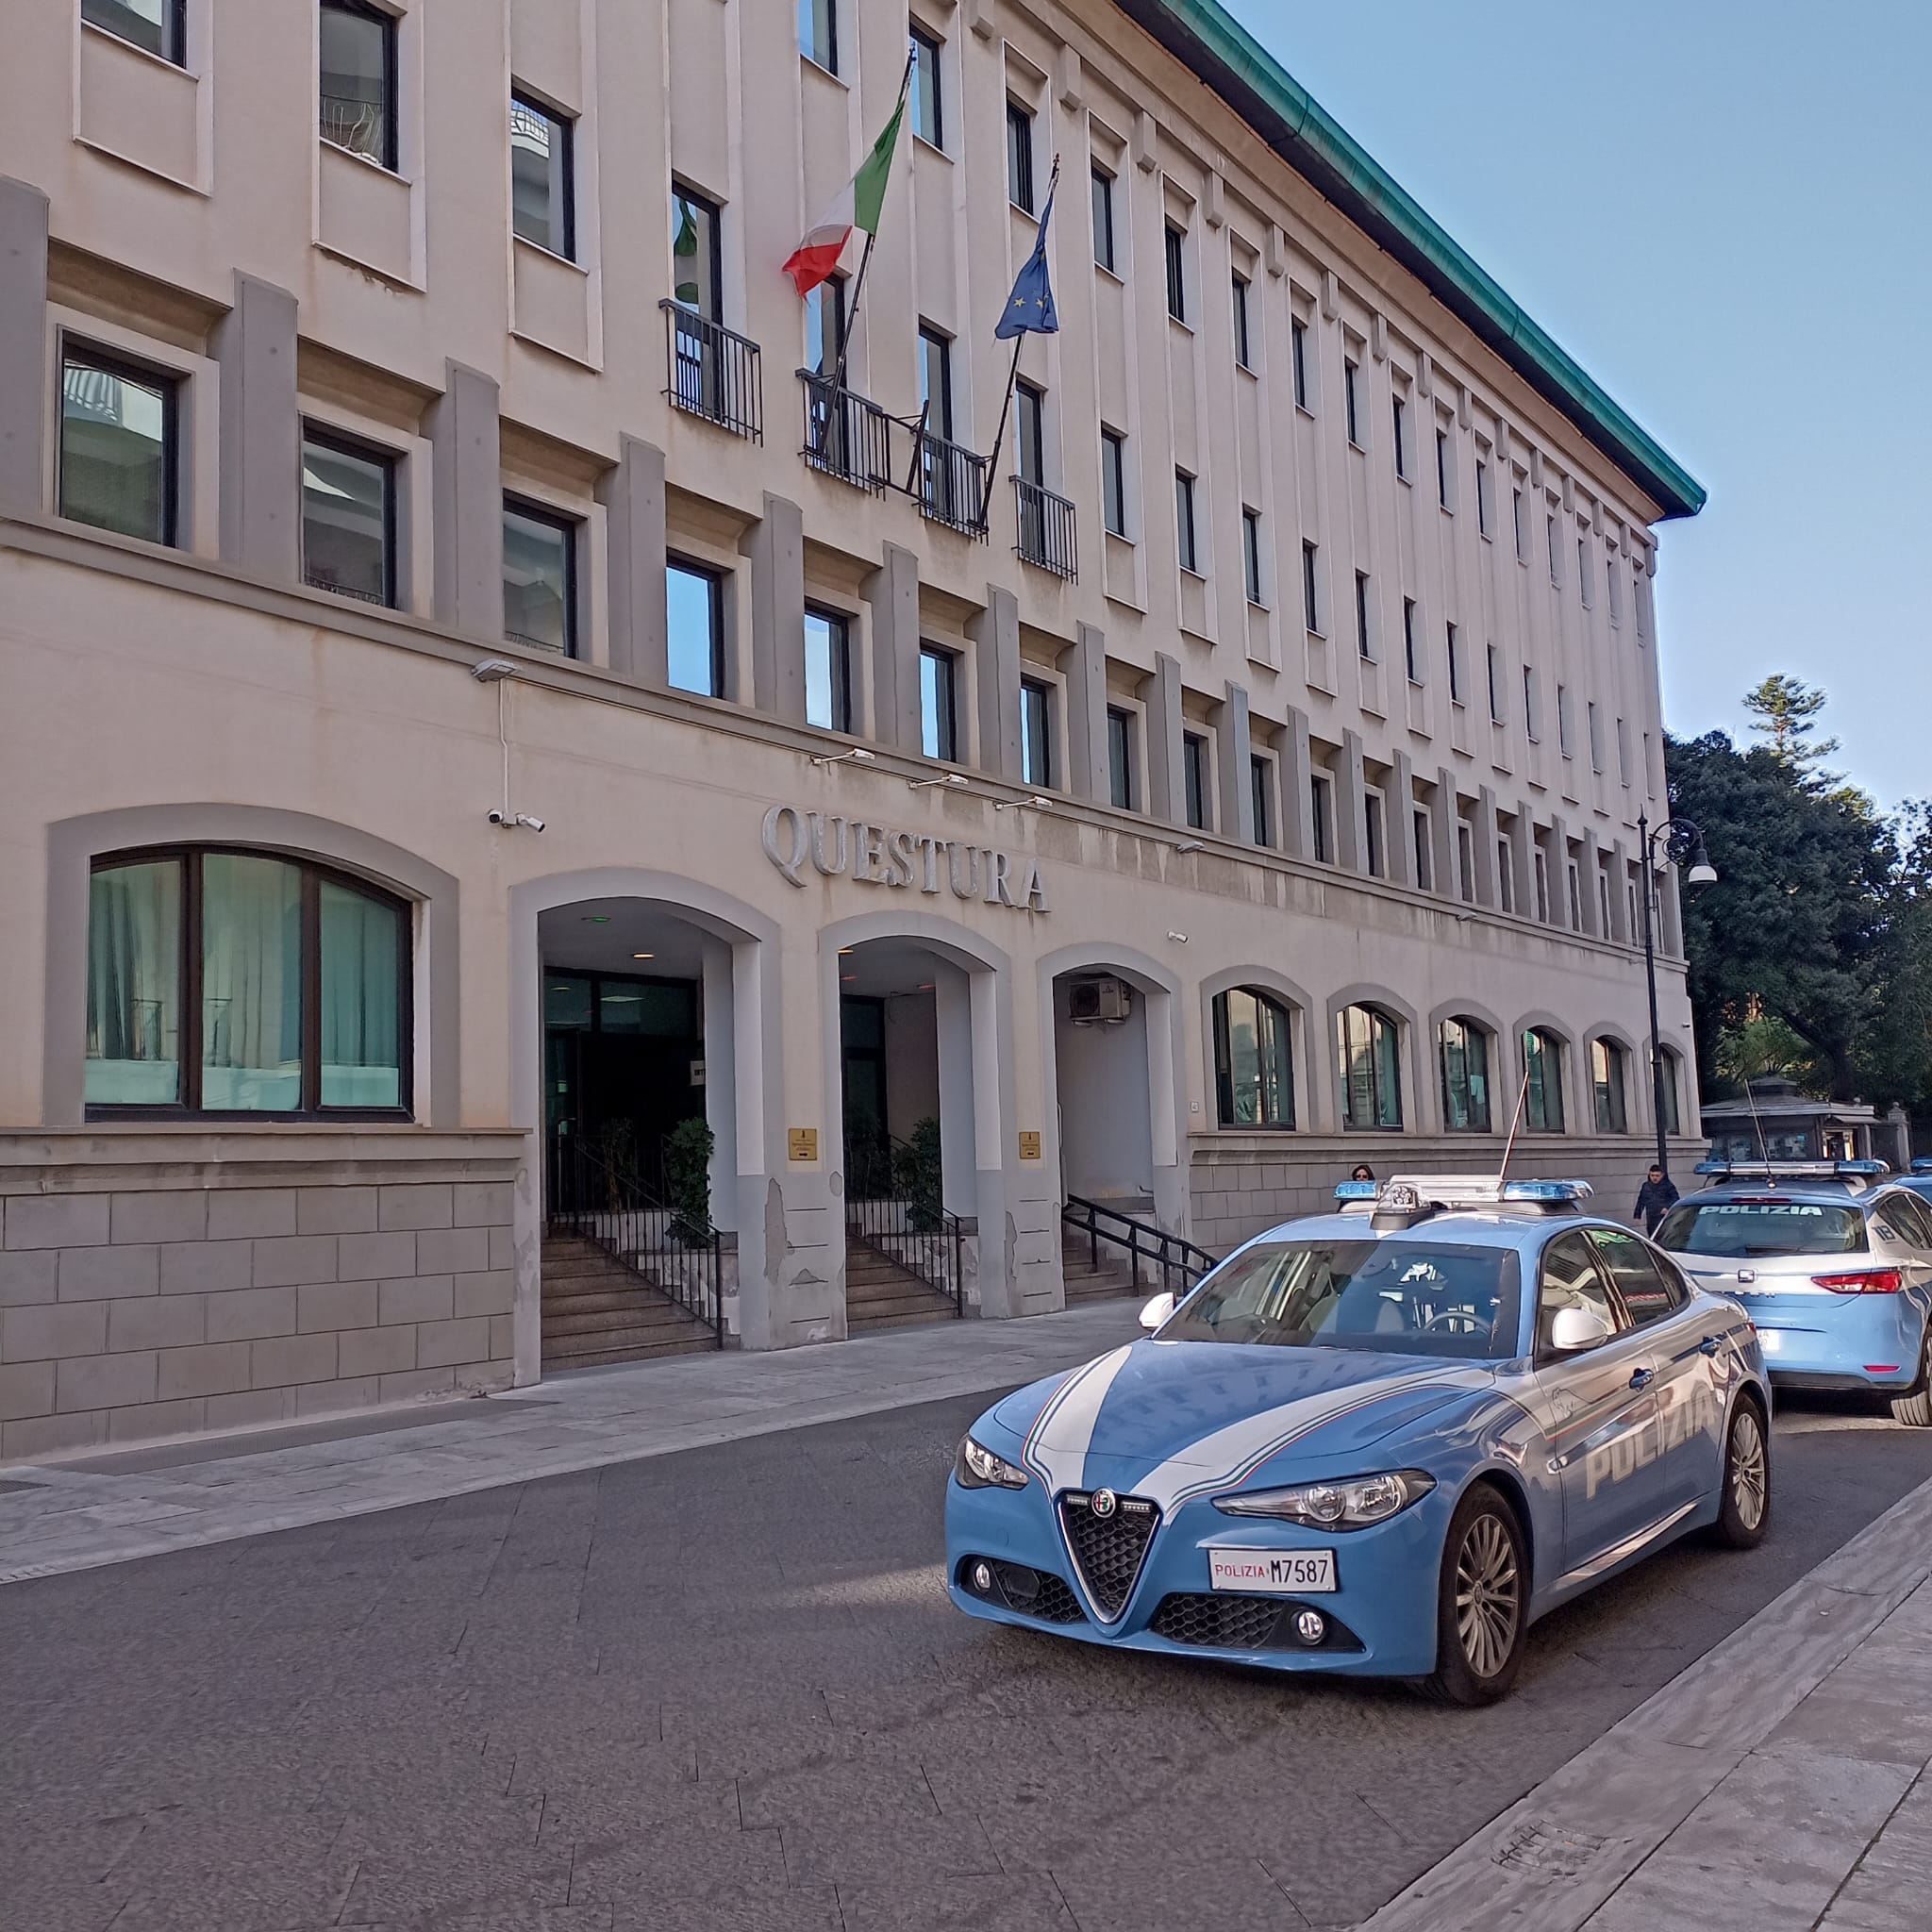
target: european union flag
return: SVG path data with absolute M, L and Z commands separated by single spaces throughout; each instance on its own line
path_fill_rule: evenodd
M 1050 192 L 1041 221 L 1035 247 L 1019 273 L 995 332 L 997 339 L 1009 340 L 1027 332 L 1057 333 L 1059 327 L 1050 282 L 1046 246 L 1054 192 Z

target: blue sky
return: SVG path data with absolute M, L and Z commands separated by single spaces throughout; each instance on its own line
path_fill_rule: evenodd
M 1710 491 L 1700 517 L 1663 526 L 1658 592 L 1666 721 L 1680 735 L 1722 727 L 1745 737 L 1740 695 L 1770 671 L 1787 671 L 1830 691 L 1826 726 L 1844 741 L 1835 763 L 1889 807 L 1932 793 L 1932 630 L 1925 618 L 1932 552 L 1932 5 L 1926 0 L 1629 0 L 1612 11 L 1541 1 L 1224 0 L 1282 62 Z

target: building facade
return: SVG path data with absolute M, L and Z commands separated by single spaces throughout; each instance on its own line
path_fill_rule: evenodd
M 1487 1169 L 1520 1119 L 1517 1162 L 1634 1194 L 1652 1131 L 1638 814 L 1663 815 L 1655 526 L 1699 507 L 1698 487 L 1208 0 L 375 0 L 240 8 L 204 0 L 52 0 L 18 12 L 0 85 L 0 1454 L 32 1455 L 535 1380 L 545 1366 L 541 1243 L 581 1153 L 651 1173 L 687 1118 L 706 1120 L 727 1339 L 757 1348 L 837 1341 L 846 1333 L 846 1223 L 861 1166 L 921 1141 L 939 1165 L 971 1311 L 1011 1318 L 1061 1305 L 1063 1203 L 1092 1199 L 1215 1249 L 1323 1199 L 1352 1166 Z M 870 264 L 802 300 L 779 268 L 888 121 L 910 58 L 910 95 Z M 991 332 L 1050 195 L 1057 334 L 1024 337 L 1003 437 L 1009 351 Z M 1675 893 L 1657 894 L 1667 1106 L 1697 1121 Z

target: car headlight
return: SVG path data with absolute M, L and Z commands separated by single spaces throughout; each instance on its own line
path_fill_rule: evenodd
M 1230 1515 L 1281 1519 L 1323 1529 L 1352 1530 L 1386 1521 L 1426 1495 L 1436 1487 L 1434 1478 L 1420 1471 L 1405 1470 L 1329 1482 L 1318 1482 L 1245 1494 L 1230 1494 L 1214 1498 L 1215 1507 Z
M 962 1487 L 972 1489 L 994 1486 L 1016 1490 L 1026 1487 L 1028 1474 L 968 1436 L 962 1439 L 956 1462 L 956 1477 Z

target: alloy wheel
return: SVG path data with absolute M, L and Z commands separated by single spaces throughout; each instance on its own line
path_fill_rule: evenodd
M 1493 1513 L 1478 1514 L 1467 1530 L 1457 1558 L 1456 1579 L 1456 1611 L 1462 1650 L 1472 1671 L 1480 1680 L 1493 1677 L 1503 1669 L 1514 1643 L 1521 1602 L 1519 1567 L 1513 1544 L 1503 1523 Z
M 1764 1517 L 1767 1494 L 1767 1461 L 1763 1434 L 1755 1409 L 1747 1404 L 1740 1407 L 1732 1424 L 1730 1463 L 1731 1500 L 1736 1515 L 1746 1531 L 1756 1531 Z

